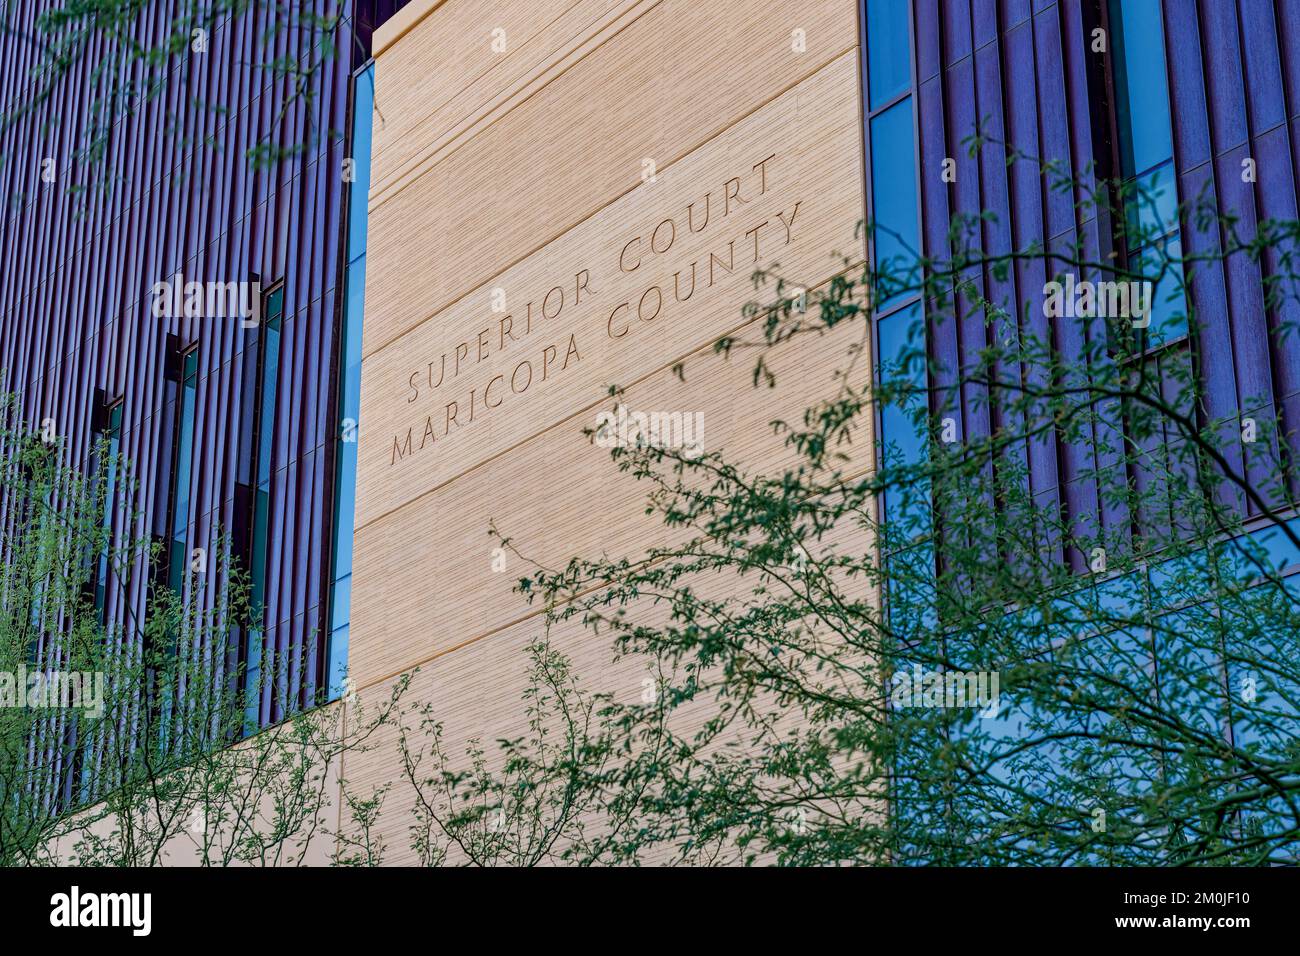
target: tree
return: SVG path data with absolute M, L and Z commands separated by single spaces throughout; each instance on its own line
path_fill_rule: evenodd
M 1243 865 L 1296 861 L 1300 836 L 1300 604 L 1284 569 L 1300 561 L 1299 523 L 1287 523 L 1299 489 L 1294 440 L 1266 415 L 1222 421 L 1208 415 L 1195 345 L 1200 322 L 1185 294 L 1200 267 L 1239 256 L 1260 268 L 1271 315 L 1296 298 L 1296 222 L 1262 221 L 1251 236 L 1203 195 L 1178 209 L 1185 238 L 1198 229 L 1223 236 L 1215 255 L 1183 254 L 1156 182 L 1117 183 L 1092 174 L 1069 181 L 1047 164 L 976 133 L 968 148 L 1035 166 L 1050 188 L 1078 197 L 1080 218 L 1103 210 L 1118 227 L 1115 257 L 1034 243 L 1000 255 L 979 248 L 982 216 L 954 218 L 946 258 L 912 255 L 843 273 L 804 305 L 794 283 L 770 274 L 777 301 L 750 311 L 748 333 L 716 344 L 729 356 L 755 355 L 755 388 L 774 385 L 770 356 L 791 340 L 857 324 L 862 334 L 845 357 L 837 394 L 774 427 L 799 462 L 769 475 L 645 438 L 611 450 L 619 466 L 648 485 L 648 506 L 682 541 L 626 559 L 576 558 L 561 568 L 537 568 L 519 585 L 555 622 L 572 619 L 615 638 L 618 653 L 646 655 L 665 677 L 653 708 L 604 706 L 582 749 L 602 757 L 587 768 L 586 785 L 631 840 L 587 843 L 566 858 L 625 863 L 663 850 L 682 862 Z M 1100 498 L 1091 512 L 1035 499 L 1027 477 L 1026 454 L 1039 441 L 1086 447 Z M 873 321 L 884 305 L 918 293 L 926 311 L 912 323 L 910 344 L 864 375 Z M 982 276 L 1002 282 L 1020 262 L 1038 263 L 1048 280 L 1018 315 L 982 294 Z M 959 368 L 942 367 L 922 338 L 945 323 L 978 328 L 984 345 Z M 857 449 L 873 442 L 875 420 L 889 423 L 876 468 L 863 468 Z M 962 400 L 993 423 L 983 434 L 958 434 Z M 1055 339 L 1045 316 L 1069 315 L 1067 344 Z M 678 718 L 703 704 L 712 716 L 699 728 Z M 1295 329 L 1281 322 L 1269 332 L 1290 349 Z M 666 608 L 666 623 L 649 623 L 646 607 Z
M 88 469 L 78 467 L 50 421 L 38 431 L 22 420 L 16 400 L 0 402 L 0 464 L 5 478 L 0 504 L 0 754 L 0 863 L 7 865 L 77 864 L 150 866 L 185 861 L 206 865 L 293 865 L 332 853 L 335 824 L 330 816 L 342 755 L 363 750 L 375 731 L 394 716 L 403 685 L 376 708 L 325 706 L 302 710 L 285 701 L 286 720 L 263 731 L 249 721 L 247 703 L 262 696 L 261 681 L 249 686 L 236 654 L 226 654 L 261 611 L 248 606 L 248 584 L 226 540 L 218 540 L 208 567 L 191 567 L 187 577 L 188 600 L 153 573 L 162 556 L 129 504 L 135 499 L 130 466 L 101 441 L 94 449 Z M 114 599 L 140 579 L 148 582 L 147 614 L 138 619 L 130 601 Z M 207 588 L 215 594 L 209 606 L 191 597 Z M 261 673 L 272 674 L 277 664 L 269 660 Z
M 527 737 L 501 743 L 502 762 L 472 741 L 464 754 L 452 754 L 432 705 L 403 702 L 412 673 L 373 701 L 350 689 L 342 701 L 318 700 L 308 709 L 282 698 L 280 723 L 261 728 L 254 715 L 273 674 L 292 663 L 269 654 L 252 682 L 236 650 L 264 612 L 250 605 L 248 579 L 228 538 L 218 535 L 207 561 L 190 565 L 180 594 L 157 569 L 170 563 L 130 504 L 138 499 L 131 465 L 102 440 L 81 463 L 50 421 L 37 428 L 23 418 L 17 398 L 0 399 L 0 692 L 0 866 L 178 866 L 379 865 L 388 849 L 373 833 L 388 787 L 364 795 L 343 777 L 342 761 L 383 745 L 392 747 L 403 777 L 420 795 L 408 826 L 411 848 L 425 864 L 530 865 L 554 861 L 583 843 L 586 826 L 603 821 L 600 792 L 585 785 L 602 756 L 595 749 L 603 699 L 583 694 L 562 658 L 540 643 L 531 649 L 532 676 L 521 703 L 529 710 Z M 149 591 L 140 616 L 125 595 L 142 579 Z

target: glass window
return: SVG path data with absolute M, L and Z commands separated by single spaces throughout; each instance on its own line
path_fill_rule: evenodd
M 926 416 L 928 409 L 924 389 L 927 378 L 924 329 L 920 301 L 878 320 L 879 374 L 881 383 L 910 386 L 915 390 L 900 402 L 881 403 L 881 463 L 886 467 L 902 467 L 923 462 L 927 454 Z M 919 533 L 928 526 L 928 486 L 920 485 L 910 491 L 891 487 L 885 491 L 885 511 L 888 522 L 905 522 L 915 527 L 898 526 L 898 530 Z
M 167 584 L 170 589 L 183 600 L 186 569 L 189 561 L 189 530 L 199 371 L 197 347 L 189 350 L 181 357 L 181 380 L 177 408 L 177 422 L 174 443 L 174 454 L 166 533 Z M 160 747 L 165 750 L 168 745 L 167 728 L 173 708 L 171 678 L 159 679 L 153 688 L 155 696 L 153 704 L 160 712 L 163 732 L 159 739 Z M 170 658 L 175 656 L 180 638 L 178 631 L 169 634 L 164 654 Z M 160 676 L 155 673 L 150 681 Z
M 920 302 L 879 319 L 878 324 L 880 375 L 883 381 L 905 381 L 918 387 L 923 386 L 926 379 L 925 329 L 922 324 Z
M 1292 570 L 1300 561 L 1300 553 L 1289 537 L 1276 527 L 1270 525 L 1251 533 L 1250 539 L 1256 547 L 1261 550 L 1272 569 L 1280 573 Z M 1286 524 L 1293 533 L 1300 534 L 1300 519 L 1294 519 Z
M 918 200 L 912 114 L 912 98 L 908 97 L 870 120 L 873 210 L 875 250 L 875 271 L 887 277 L 889 289 L 916 285 L 918 281 Z M 880 307 L 882 311 L 905 296 L 902 292 L 884 295 Z
M 354 164 L 355 179 L 350 185 L 348 261 L 352 262 L 357 256 L 365 251 L 368 216 L 367 202 L 371 177 L 370 161 L 371 157 L 372 121 L 374 90 L 374 66 L 372 64 L 363 71 L 357 74 L 354 80 L 353 120 L 351 154 Z
M 1228 692 L 1233 713 L 1233 739 L 1238 746 L 1279 754 L 1294 744 L 1299 708 L 1295 683 L 1287 679 L 1291 664 L 1300 652 L 1300 634 L 1295 626 L 1300 614 L 1300 581 L 1292 577 L 1284 586 L 1268 584 L 1250 590 L 1233 606 L 1234 618 L 1224 628 L 1225 655 L 1227 660 Z
M 1159 0 L 1110 0 L 1109 7 L 1114 50 L 1122 169 L 1125 178 L 1140 174 L 1172 157 L 1169 103 L 1163 39 L 1164 34 Z
M 1163 239 L 1151 246 L 1138 251 L 1135 256 L 1137 271 L 1154 279 L 1150 308 L 1151 312 L 1149 325 L 1146 331 L 1146 348 L 1150 349 L 1188 334 L 1188 325 L 1181 243 L 1177 237 Z
M 1129 259 L 1130 269 L 1154 282 L 1151 303 L 1151 320 L 1145 335 L 1145 348 L 1149 349 L 1181 337 L 1188 331 L 1182 251 L 1179 235 L 1177 192 L 1172 161 L 1167 161 L 1127 183 L 1127 246 L 1134 250 Z
M 866 0 L 866 18 L 870 110 L 874 110 L 909 87 L 911 82 L 910 43 L 908 22 L 909 0 Z
M 168 556 L 169 560 L 169 585 L 175 593 L 181 594 L 183 590 L 185 569 L 188 563 L 188 534 L 190 518 L 190 501 L 196 416 L 198 373 L 198 349 L 192 349 L 182 357 L 182 376 L 178 414 L 178 425 L 171 497 Z
M 1145 244 L 1176 231 L 1179 227 L 1177 193 L 1172 160 L 1169 160 L 1135 178 L 1127 188 L 1131 190 L 1127 211 L 1130 240 L 1135 244 Z
M 886 468 L 922 463 L 927 453 L 926 338 L 920 301 L 902 305 L 919 294 L 919 202 L 913 110 L 911 67 L 910 4 L 905 0 L 865 0 L 862 10 L 866 38 L 865 63 L 868 108 L 867 133 L 870 149 L 870 183 L 873 269 L 877 285 L 877 338 L 877 380 L 886 383 L 903 381 L 919 390 L 903 401 L 883 404 L 880 410 L 880 460 Z M 881 503 L 888 523 L 901 533 L 901 540 L 911 540 L 929 528 L 929 488 L 922 483 L 910 488 L 891 488 L 883 494 Z M 883 106 L 901 95 L 901 100 L 882 110 Z
M 265 627 L 272 480 L 275 472 L 273 460 L 283 318 L 284 290 L 281 286 L 269 294 L 259 338 L 259 362 L 254 447 L 255 461 L 252 506 L 253 511 L 249 582 L 249 600 L 254 619 L 262 625 L 251 629 L 248 638 L 246 678 L 247 695 L 246 718 L 254 728 L 260 721 L 260 701 L 262 697 L 262 664 Z
M 327 689 L 330 700 L 342 695 L 347 671 L 357 466 L 357 443 L 359 423 L 366 258 L 367 199 L 369 182 L 374 70 L 373 63 L 354 78 L 352 153 L 356 166 L 356 180 L 351 184 L 345 303 L 340 348 L 340 373 L 338 422 L 336 447 L 336 482 L 333 533 L 333 575 L 328 656 Z
M 919 545 L 892 553 L 887 557 L 890 567 L 891 584 L 887 598 L 893 640 L 901 647 L 928 647 L 934 639 L 934 635 L 939 626 L 934 589 L 936 560 L 932 544 L 924 543 Z
M 1176 188 L 1162 18 L 1159 0 L 1108 0 L 1114 51 L 1116 103 L 1121 172 L 1129 190 L 1127 242 L 1131 270 L 1153 275 L 1161 270 L 1165 254 L 1170 260 L 1181 258 Z M 1164 271 L 1153 293 L 1151 323 L 1145 334 L 1144 348 L 1151 349 L 1187 334 L 1187 314 L 1182 266 L 1176 263 Z
M 120 400 L 108 410 L 106 427 L 101 439 L 106 460 L 103 464 L 106 468 L 105 479 L 103 524 L 106 534 L 106 548 L 100 556 L 96 570 L 94 600 L 102 624 L 107 624 L 107 594 L 113 538 L 114 505 L 117 491 L 117 469 L 121 450 L 123 415 L 123 404 Z

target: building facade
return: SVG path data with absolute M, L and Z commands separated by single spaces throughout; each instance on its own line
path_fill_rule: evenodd
M 523 729 L 512 709 L 522 685 L 521 649 L 538 633 L 540 611 L 522 606 L 511 573 L 494 574 L 490 521 L 543 566 L 583 553 L 631 554 L 669 539 L 637 512 L 638 490 L 582 439 L 605 385 L 619 385 L 629 407 L 701 409 L 708 447 L 724 447 L 744 463 L 780 467 L 782 450 L 764 434 L 768 420 L 825 392 L 844 341 L 788 346 L 776 358 L 797 370 L 769 397 L 745 387 L 749 370 L 709 358 L 708 345 L 742 324 L 741 305 L 756 294 L 730 270 L 737 255 L 746 274 L 774 263 L 816 290 L 844 263 L 949 257 L 953 217 L 979 221 L 972 247 L 993 257 L 1040 242 L 1049 250 L 1083 249 L 1088 260 L 1140 264 L 1151 248 L 1126 248 L 1114 222 L 1081 201 L 1099 176 L 1153 187 L 1166 211 L 1205 194 L 1248 233 L 1263 219 L 1296 217 L 1296 11 L 1286 2 L 868 0 L 862 3 L 566 4 L 486 15 L 476 3 L 414 3 L 378 34 L 375 81 L 386 124 L 374 140 L 357 520 L 351 672 L 360 688 L 381 689 L 418 667 L 413 693 L 438 703 L 457 739 L 501 737 Z M 1160 375 L 1189 367 L 1205 388 L 1203 420 L 1254 418 L 1277 425 L 1267 443 L 1230 445 L 1229 463 L 1256 479 L 1296 452 L 1298 348 L 1277 330 L 1291 323 L 1294 302 L 1265 307 L 1263 278 L 1276 263 L 1231 260 L 1161 281 L 1143 348 Z M 883 302 L 874 319 L 876 360 L 883 368 L 919 333 L 929 357 L 932 410 L 954 409 L 957 440 L 988 435 L 1002 424 L 963 372 L 998 333 L 958 295 L 958 320 L 932 321 L 916 293 Z M 1126 539 L 1159 515 L 1131 515 L 1101 488 L 1099 451 L 1119 438 L 1119 420 L 1089 441 L 1069 442 L 1049 433 L 1012 449 L 1038 506 L 1062 511 L 1081 535 Z M 1072 322 L 1050 320 L 1040 304 L 1051 267 L 1027 256 L 1002 276 L 991 265 L 971 277 L 980 294 L 1072 358 L 1089 348 Z M 633 665 L 616 674 L 578 626 L 550 637 L 617 696 L 640 689 Z M 888 407 L 877 424 L 882 455 L 921 456 L 926 440 Z M 1158 243 L 1211 257 L 1229 238 L 1184 228 L 1173 215 Z M 353 783 L 388 780 L 383 758 L 362 757 L 347 768 Z M 965 146 L 977 131 L 1024 154 L 1018 162 Z M 1051 189 L 1040 165 L 1048 160 L 1074 188 Z M 867 246 L 856 246 L 853 225 L 864 217 L 875 225 Z M 1087 556 L 1048 541 L 1080 571 Z M 1233 504 L 1248 522 L 1259 508 L 1241 495 Z M 1140 489 L 1154 478 L 1140 467 L 1126 478 Z M 683 384 L 672 369 L 686 361 L 697 369 Z M 1188 310 L 1204 320 L 1189 333 Z
M 271 29 L 273 4 L 262 4 L 214 29 L 207 53 L 184 57 L 166 88 L 215 94 L 229 111 L 184 111 L 185 129 L 169 129 L 166 109 L 146 107 L 112 128 L 105 147 L 124 184 L 77 213 L 74 196 L 40 180 L 46 150 L 66 177 L 79 177 L 74 117 L 89 109 L 75 75 L 31 117 L 64 116 L 51 142 L 36 140 L 32 121 L 5 128 L 6 194 L 24 197 L 4 218 L 11 266 L 0 289 L 0 363 L 29 407 L 56 419 L 76 450 L 106 428 L 141 470 L 140 509 L 175 561 L 232 527 L 266 609 L 265 627 L 231 651 L 230 665 L 255 667 L 261 648 L 306 649 L 304 667 L 267 690 L 255 720 L 264 725 L 345 688 L 381 697 L 406 674 L 413 699 L 434 704 L 452 742 L 510 737 L 524 726 L 525 648 L 537 638 L 543 611 L 515 593 L 523 555 L 550 566 L 577 554 L 633 555 L 672 534 L 641 512 L 642 489 L 584 435 L 615 385 L 629 407 L 701 412 L 704 444 L 757 467 L 779 468 L 791 458 L 768 422 L 825 394 L 851 339 L 834 334 L 780 348 L 777 389 L 751 389 L 751 366 L 715 355 L 713 342 L 746 326 L 755 269 L 777 269 L 815 291 L 844 269 L 919 253 L 946 259 L 953 215 L 985 216 L 974 243 L 987 253 L 1082 243 L 1093 259 L 1141 260 L 1102 215 L 1080 215 L 1077 194 L 1050 190 L 1031 160 L 1009 163 L 962 146 L 977 129 L 1077 176 L 1153 181 L 1182 201 L 1208 191 L 1244 224 L 1296 217 L 1300 137 L 1300 5 L 1292 0 L 741 0 L 701 3 L 684 0 L 412 0 L 408 4 L 342 4 L 361 41 L 322 70 L 305 102 L 248 65 L 259 48 L 302 51 L 307 36 Z M 1205 385 L 1207 418 L 1255 416 L 1279 423 L 1277 442 L 1234 452 L 1246 472 L 1300 452 L 1300 347 L 1275 332 L 1296 318 L 1294 302 L 1265 306 L 1264 279 L 1273 263 L 1232 260 L 1188 277 L 1190 304 L 1203 321 L 1194 333 L 1165 290 L 1147 346 L 1156 366 L 1190 365 Z M 984 321 L 929 322 L 919 294 L 884 302 L 872 321 L 875 358 L 886 363 L 918 329 L 939 372 L 927 386 L 954 406 L 959 437 L 987 435 L 1001 424 L 959 371 L 990 343 Z M 1100 492 L 1090 448 L 1048 437 L 1016 448 L 1036 500 L 1093 529 L 1132 528 L 1136 519 Z M 259 324 L 152 317 L 145 306 L 154 283 L 172 278 L 259 282 Z M 982 294 L 1072 355 L 1088 347 L 1038 309 L 1048 267 L 1025 259 L 1009 273 L 973 276 Z M 577 622 L 550 638 L 613 695 L 639 695 L 642 673 L 634 660 L 616 665 Z M 396 778 L 393 747 L 348 756 L 342 775 L 363 792 Z M 884 454 L 923 455 L 923 440 L 887 410 L 876 424 Z M 397 788 L 381 823 L 400 863 L 412 795 Z M 239 159 L 267 137 L 306 147 L 264 169 Z M 15 39 L 2 101 L 9 111 L 25 96 L 24 47 Z M 144 598 L 144 576 L 105 584 L 108 615 Z M 1214 238 L 1172 225 L 1166 241 L 1210 254 Z M 145 29 L 162 30 L 165 4 Z M 877 466 L 869 447 L 854 467 Z M 519 550 L 501 549 L 494 526 Z
M 401 3 L 350 2 L 308 5 L 288 20 L 277 3 L 219 5 L 184 32 L 186 50 L 160 69 L 129 55 L 103 31 L 87 30 L 62 73 L 49 71 L 58 34 L 41 31 L 41 4 L 10 5 L 5 11 L 3 101 L 4 246 L 10 257 L 0 304 L 0 367 L 28 422 L 51 421 L 72 467 L 87 469 L 96 440 L 107 438 L 134 470 L 134 491 L 119 497 L 111 519 L 115 542 L 150 540 L 163 545 L 163 567 L 152 567 L 143 552 L 125 575 L 106 569 L 97 600 L 122 653 L 142 653 L 141 615 L 151 585 L 164 580 L 194 609 L 209 610 L 222 590 L 220 575 L 187 574 L 197 552 L 219 553 L 221 536 L 229 534 L 235 558 L 250 574 L 253 600 L 264 609 L 264 625 L 211 652 L 220 675 L 244 672 L 263 695 L 247 716 L 258 727 L 336 692 L 347 660 L 346 633 L 330 627 L 332 576 L 346 565 L 331 531 L 346 526 L 351 507 L 346 464 L 347 354 L 344 257 L 353 184 L 349 172 L 353 107 L 372 29 Z M 151 3 L 127 27 L 146 51 L 171 45 L 190 3 Z M 64 748 L 51 745 L 55 789 L 71 800 L 79 787 Z M 304 83 L 274 66 L 283 58 L 307 63 L 326 37 L 341 53 L 318 59 Z M 272 651 L 301 665 L 265 681 L 257 676 L 259 660 Z M 220 293 L 192 305 L 185 291 L 195 281 Z M 54 668 L 58 648 L 40 646 L 33 659 Z M 126 75 L 100 77 L 103 62 L 128 63 Z M 310 14 L 340 18 L 331 28 L 307 19 Z

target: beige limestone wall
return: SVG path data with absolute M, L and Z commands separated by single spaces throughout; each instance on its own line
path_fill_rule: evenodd
M 851 0 L 546 0 L 426 0 L 412 4 L 376 35 L 376 109 L 368 252 L 357 526 L 350 648 L 351 678 L 361 694 L 384 694 L 398 676 L 419 668 L 408 699 L 434 702 L 452 740 L 493 739 L 519 731 L 527 645 L 541 635 L 539 612 L 511 590 L 521 568 L 493 571 L 492 522 L 537 561 L 555 566 L 573 555 L 634 555 L 669 540 L 667 529 L 644 513 L 645 488 L 623 474 L 583 434 L 618 385 L 632 408 L 703 413 L 704 445 L 758 468 L 779 468 L 791 458 L 768 424 L 832 392 L 853 332 L 795 340 L 774 354 L 778 388 L 753 389 L 751 360 L 713 355 L 711 343 L 745 325 L 744 304 L 773 294 L 752 284 L 753 271 L 777 266 L 786 278 L 815 289 L 863 254 L 856 227 L 863 214 L 857 2 Z M 592 685 L 621 696 L 639 691 L 644 674 L 635 660 L 611 666 L 609 645 L 575 626 L 551 636 Z M 396 780 L 397 753 L 379 746 L 344 763 L 348 786 L 365 790 Z M 410 797 L 397 787 L 380 828 L 396 862 L 410 861 L 405 830 Z M 858 452 L 869 466 L 869 441 Z M 672 370 L 685 360 L 685 381 Z

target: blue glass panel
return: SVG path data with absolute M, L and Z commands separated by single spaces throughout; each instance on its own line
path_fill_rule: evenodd
M 188 534 L 196 409 L 197 399 L 198 357 L 197 350 L 191 350 L 183 359 L 182 383 L 179 414 L 179 430 L 171 496 L 172 512 L 169 583 L 173 590 L 179 593 L 183 585 L 183 575 L 188 553 Z
M 275 422 L 280 354 L 280 317 L 273 313 L 263 331 L 263 369 L 260 390 L 260 405 L 261 411 L 256 477 L 259 490 L 268 490 L 273 470 L 272 453 L 275 437 Z M 278 291 L 274 297 L 281 296 Z
M 263 647 L 263 632 L 259 629 L 250 631 L 248 639 L 248 654 L 245 674 L 246 680 L 245 718 L 246 728 L 249 732 L 255 731 L 260 724 L 260 717 L 262 690 L 261 663 Z
M 1265 584 L 1248 592 L 1235 612 L 1250 617 L 1240 627 L 1225 627 L 1225 649 L 1228 656 L 1229 689 L 1234 720 L 1233 727 L 1234 741 L 1238 746 L 1273 754 L 1283 754 L 1300 733 L 1300 688 L 1290 679 L 1292 663 L 1300 652 L 1300 636 L 1295 625 L 1300 614 L 1300 583 L 1292 580 L 1283 588 L 1273 584 Z
M 1281 571 L 1300 563 L 1300 552 L 1288 537 L 1277 528 L 1271 526 L 1258 530 L 1250 535 L 1252 542 L 1263 551 L 1265 558 L 1275 570 Z M 1294 519 L 1287 524 L 1294 534 L 1300 535 L 1300 519 Z
M 879 348 L 882 380 L 895 381 L 904 380 L 918 387 L 924 384 L 926 377 L 925 361 L 926 357 L 924 328 L 922 320 L 920 302 L 878 320 Z
M 273 458 L 283 317 L 284 290 L 282 286 L 270 294 L 259 344 L 260 359 L 255 478 L 253 493 L 252 548 L 250 563 L 250 602 L 253 613 L 260 619 L 265 616 L 269 549 L 271 488 L 274 471 Z M 246 686 L 249 697 L 246 703 L 246 719 L 251 729 L 259 724 L 262 674 L 261 670 L 264 634 L 261 627 L 254 627 L 248 634 Z
M 1144 575 L 1139 572 L 1133 572 L 1101 581 L 1086 594 L 1094 600 L 1098 620 L 1107 621 L 1141 621 L 1147 602 L 1147 592 Z
M 1191 725 L 1211 736 L 1222 737 L 1227 705 L 1224 672 L 1219 646 L 1218 629 L 1212 609 L 1202 605 L 1157 618 L 1154 632 L 1155 656 L 1162 708 L 1179 714 Z
M 882 382 L 896 384 L 906 383 L 923 390 L 927 379 L 924 326 L 921 305 L 917 302 L 879 320 L 877 324 L 879 343 L 879 372 Z M 928 408 L 924 392 L 917 392 L 903 404 L 891 402 L 881 406 L 881 431 L 882 463 L 887 467 L 897 467 L 921 463 L 927 456 L 927 440 L 924 415 Z M 919 534 L 929 527 L 929 486 L 920 485 L 907 491 L 892 486 L 885 491 L 885 513 L 887 521 L 899 523 L 898 531 Z M 922 416 L 919 424 L 912 418 L 915 412 Z
M 1132 795 L 1148 792 L 1159 771 L 1158 761 L 1147 751 L 1130 747 L 1128 740 L 1143 733 L 1140 729 L 1115 724 L 1117 713 L 1152 702 L 1157 691 L 1151 670 L 1151 643 L 1145 628 L 1132 631 L 1097 635 L 1073 644 L 1073 654 L 1081 673 L 1114 674 L 1114 682 L 1094 682 L 1081 689 L 1086 696 L 1073 703 L 1059 699 L 1043 708 L 1035 702 L 1046 687 L 1031 684 L 1001 687 L 1001 710 L 995 719 L 982 721 L 979 729 L 987 734 L 990 754 L 999 758 L 988 770 L 994 778 L 1054 803 L 1062 796 L 1061 790 L 1086 781 L 1096 787 L 1094 799 L 1104 804 L 1108 792 Z M 1119 729 L 1119 741 L 1107 738 L 1107 727 Z M 1105 707 L 1094 707 L 1087 698 L 1094 695 Z M 1024 751 L 1018 748 L 1027 741 L 1036 742 Z M 1012 833 L 1021 832 L 1011 816 Z M 1081 820 L 1067 826 L 1086 825 Z
M 927 543 L 889 556 L 891 583 L 888 597 L 891 629 L 895 640 L 904 645 L 914 645 L 931 637 L 938 628 L 938 617 L 933 598 L 933 587 L 921 582 L 933 582 L 935 578 L 935 559 L 933 547 Z
M 891 404 L 881 410 L 883 463 L 887 467 L 899 467 L 918 463 L 924 460 L 926 447 L 924 431 L 910 418 L 907 410 Z
M 889 277 L 897 288 L 898 284 L 913 286 L 917 284 L 916 271 L 919 246 L 918 233 L 918 201 L 911 96 L 871 120 L 872 166 L 872 185 L 876 274 Z M 882 310 L 903 296 L 896 292 L 881 303 Z
M 360 407 L 361 365 L 366 261 L 364 253 L 347 268 L 347 308 L 345 322 L 342 364 L 342 418 L 359 421 Z
M 900 468 L 924 462 L 927 456 L 927 439 L 923 418 L 919 423 L 913 419 L 911 409 L 888 403 L 881 408 L 881 429 L 882 463 L 885 468 Z M 929 531 L 930 491 L 928 481 L 918 480 L 915 484 L 906 486 L 893 482 L 885 491 L 885 505 L 886 519 L 898 534 L 905 534 L 910 538 Z
M 340 577 L 335 581 L 332 594 L 332 628 L 337 629 L 348 624 L 350 619 L 351 592 L 352 578 L 349 574 Z
M 355 179 L 351 185 L 351 195 L 349 215 L 348 262 L 365 252 L 367 232 L 367 199 L 370 187 L 371 171 L 372 116 L 374 92 L 374 64 L 357 76 L 354 82 L 353 138 L 351 152 L 354 163 Z
M 1147 347 L 1150 348 L 1185 335 L 1188 331 L 1185 278 L 1181 260 L 1182 253 L 1180 239 L 1168 238 L 1137 254 L 1138 273 L 1160 278 L 1152 290 L 1150 325 L 1147 330 Z
M 1151 589 L 1151 603 L 1156 610 L 1185 603 L 1201 594 L 1204 581 L 1209 572 L 1207 556 L 1202 550 L 1182 557 L 1157 563 L 1150 568 L 1148 576 Z
M 340 442 L 339 447 L 339 460 L 336 511 L 336 557 L 334 568 L 336 578 L 350 574 L 352 570 L 352 544 L 355 527 L 355 504 L 357 477 L 357 442 Z
M 1156 238 L 1175 231 L 1179 225 L 1177 213 L 1178 200 L 1172 160 L 1138 177 L 1131 187 L 1133 192 L 1129 194 L 1128 213 L 1131 245 L 1145 244 Z
M 909 87 L 911 78 L 909 29 L 908 22 L 909 0 L 866 0 L 866 12 L 870 108 L 874 110 Z
M 1110 16 L 1115 56 L 1122 166 L 1126 178 L 1146 171 L 1172 157 L 1169 102 L 1164 51 L 1164 34 L 1159 0 L 1110 0 Z
M 360 415 L 360 396 L 366 259 L 367 197 L 369 189 L 374 70 L 373 64 L 355 79 L 352 151 L 356 164 L 356 178 L 350 200 L 346 301 L 340 360 L 340 378 L 333 542 L 331 617 L 332 621 L 328 653 L 328 692 L 332 700 L 340 695 L 347 666 L 357 471 L 357 443 Z
M 344 681 L 347 675 L 348 653 L 350 629 L 347 625 L 332 632 L 330 640 L 330 649 L 329 693 L 332 700 L 342 696 L 344 691 Z
M 885 489 L 885 517 L 887 526 L 896 534 L 914 541 L 918 536 L 927 535 L 931 531 L 930 514 L 931 505 L 930 484 L 925 480 L 920 480 L 913 486 L 906 487 L 894 486 Z M 897 540 L 891 544 L 898 545 Z
M 257 455 L 255 472 L 253 538 L 253 548 L 250 572 L 252 605 L 256 613 L 263 614 L 265 601 L 271 482 L 274 471 L 273 461 L 282 321 L 283 289 L 277 289 L 270 297 L 267 318 L 261 336 L 261 370 L 259 386 L 259 405 Z

